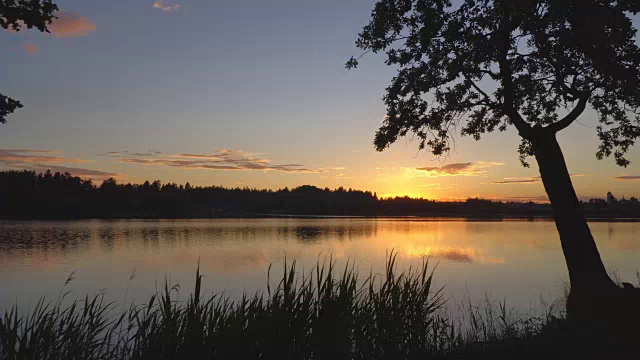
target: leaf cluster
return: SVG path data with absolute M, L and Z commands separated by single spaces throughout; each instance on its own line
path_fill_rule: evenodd
M 370 21 L 359 35 L 356 45 L 365 52 L 385 53 L 387 65 L 398 67 L 398 72 L 385 92 L 384 101 L 387 107 L 387 115 L 374 140 L 375 149 L 382 151 L 401 137 L 411 134 L 419 138 L 419 147 L 439 156 L 449 152 L 452 136 L 456 133 L 479 140 L 483 134 L 495 131 L 504 131 L 513 124 L 524 139 L 519 151 L 523 157 L 531 153 L 534 127 L 542 127 L 557 132 L 569 126 L 589 105 L 598 115 L 597 133 L 600 140 L 597 158 L 613 155 L 619 165 L 625 166 L 629 163 L 624 155 L 640 134 L 640 53 L 631 16 L 640 11 L 640 1 L 586 0 L 466 0 L 454 3 L 449 0 L 379 0 L 375 6 Z M 348 68 L 358 67 L 358 59 L 352 57 L 347 64 Z
M 49 32 L 47 27 L 55 17 L 55 13 L 58 9 L 57 5 L 50 0 L 0 0 L 0 28 L 17 32 L 25 28 L 30 29 L 35 28 L 42 32 Z M 23 107 L 20 102 L 4 95 L 0 93 L 0 123 L 6 123 L 6 117 L 18 109 Z

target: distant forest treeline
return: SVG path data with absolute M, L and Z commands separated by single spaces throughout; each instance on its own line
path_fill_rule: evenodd
M 266 215 L 336 215 L 391 216 L 413 215 L 418 216 L 544 216 L 552 214 L 549 205 L 530 202 L 499 202 L 481 199 L 470 199 L 458 202 L 443 202 L 405 197 L 379 198 L 372 192 L 340 188 L 332 190 L 306 185 L 291 189 L 267 190 L 213 186 L 204 187 L 147 181 L 143 184 L 119 184 L 113 179 L 107 179 L 97 186 L 90 180 L 85 180 L 67 173 L 37 173 L 33 171 L 1 171 L 0 178 L 0 217 L 7 219 L 64 219 L 87 218 L 179 218 L 248 217 Z M 588 213 L 598 216 L 619 216 L 640 217 L 640 203 L 634 198 L 614 205 L 599 200 L 582 204 Z

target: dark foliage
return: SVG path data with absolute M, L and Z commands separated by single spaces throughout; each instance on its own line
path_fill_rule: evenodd
M 386 92 L 387 117 L 375 138 L 375 146 L 380 152 L 402 136 L 413 133 L 420 140 L 419 148 L 426 148 L 436 156 L 449 152 L 451 136 L 456 132 L 479 139 L 484 134 L 495 130 L 504 131 L 513 123 L 524 140 L 519 150 L 523 164 L 525 156 L 534 154 L 530 142 L 534 136 L 532 128 L 545 126 L 554 131 L 559 131 L 571 124 L 589 104 L 599 115 L 598 135 L 601 141 L 597 155 L 599 159 L 613 154 L 618 165 L 626 166 L 629 162 L 623 155 L 640 135 L 640 50 L 635 42 L 636 32 L 629 15 L 640 11 L 640 1 L 552 0 L 465 0 L 460 6 L 453 6 L 450 0 L 382 0 L 377 2 L 370 22 L 361 33 L 356 45 L 367 52 L 386 52 L 388 65 L 400 68 Z M 347 64 L 348 68 L 357 67 L 358 59 L 352 58 Z M 569 113 L 562 119 L 558 114 L 565 110 Z
M 35 28 L 42 32 L 48 32 L 47 27 L 55 17 L 53 14 L 58 11 L 58 7 L 50 0 L 0 0 L 0 27 L 14 31 L 20 31 L 25 27 L 29 29 Z
M 5 30 L 20 31 L 26 27 L 28 29 L 35 28 L 42 32 L 48 32 L 47 27 L 55 17 L 54 14 L 58 9 L 57 5 L 53 4 L 51 0 L 0 0 L 0 27 Z M 18 101 L 1 94 L 0 95 L 0 123 L 6 123 L 6 117 L 17 109 L 22 108 L 22 104 Z
M 312 186 L 302 186 L 294 189 L 264 190 L 246 188 L 226 188 L 217 186 L 203 187 L 193 187 L 188 182 L 185 186 L 172 183 L 163 184 L 158 180 L 141 184 L 119 184 L 113 179 L 107 179 L 97 187 L 89 180 L 84 180 L 66 173 L 50 173 L 39 174 L 29 171 L 0 172 L 0 198 L 7 200 L 0 202 L 0 217 L 27 218 L 148 217 L 194 217 L 249 216 L 268 213 L 291 214 L 333 214 L 337 215 L 373 213 L 376 197 L 374 193 L 341 188 L 333 190 L 322 189 Z
M 284 271 L 267 283 L 267 293 L 246 294 L 240 299 L 233 299 L 223 294 L 208 296 L 202 292 L 202 276 L 197 270 L 194 290 L 186 301 L 178 301 L 175 296 L 180 287 L 166 284 L 161 292 L 151 296 L 146 303 L 133 303 L 119 315 L 114 303 L 107 303 L 101 295 L 64 305 L 61 298 L 52 304 L 42 300 L 31 313 L 24 314 L 16 307 L 0 315 L 0 359 L 110 359 L 347 359 L 402 359 L 429 358 L 457 344 L 458 339 L 448 321 L 439 313 L 443 302 L 441 291 L 433 286 L 433 275 L 425 261 L 422 266 L 402 272 L 397 270 L 396 255 L 391 253 L 384 274 L 360 278 L 352 261 L 340 270 L 334 261 L 320 262 L 310 271 L 301 271 L 294 261 L 284 263 Z
M 385 52 L 387 65 L 399 68 L 384 97 L 387 115 L 374 140 L 375 149 L 382 151 L 403 136 L 416 136 L 420 147 L 437 156 L 449 153 L 451 138 L 457 133 L 479 140 L 485 133 L 505 131 L 513 125 L 522 139 L 518 150 L 522 165 L 528 167 L 526 156 L 535 156 L 545 190 L 549 198 L 572 285 L 572 299 L 577 299 L 568 309 L 574 319 L 580 317 L 592 323 L 609 321 L 607 315 L 596 321 L 590 317 L 597 309 L 609 307 L 592 301 L 601 293 L 620 290 L 608 276 L 578 199 L 556 134 L 569 127 L 590 106 L 598 115 L 597 134 L 600 140 L 596 158 L 601 159 L 612 155 L 619 166 L 628 166 L 629 160 L 624 156 L 640 135 L 640 49 L 636 41 L 637 30 L 630 17 L 640 12 L 640 0 L 463 0 L 456 2 L 449 0 L 379 0 L 355 44 L 365 52 Z M 350 58 L 346 68 L 357 67 L 358 59 Z M 629 324 L 640 322 L 636 317 Z
M 246 188 L 226 188 L 218 186 L 195 187 L 187 183 L 183 186 L 173 183 L 163 184 L 158 180 L 141 184 L 119 184 L 113 179 L 107 179 L 97 186 L 90 180 L 84 180 L 67 173 L 53 173 L 49 171 L 39 174 L 32 171 L 5 171 L 0 173 L 0 218 L 42 218 L 169 218 L 247 217 L 267 214 L 278 215 L 359 215 L 372 216 L 381 215 L 466 216 L 547 216 L 551 213 L 549 205 L 529 202 L 501 202 L 479 199 L 469 199 L 457 202 L 446 202 L 406 197 L 380 198 L 373 192 L 340 188 L 332 190 L 306 185 L 291 189 L 270 190 Z M 624 216 L 640 216 L 640 203 L 633 197 L 631 200 L 621 200 L 614 207 L 597 200 L 582 205 L 595 215 Z
M 458 359 L 537 359 L 604 358 L 637 359 L 637 346 L 611 346 L 594 337 L 581 338 L 572 333 L 560 309 L 549 307 L 544 313 L 525 315 L 508 308 L 505 301 L 499 302 L 462 303 L 457 306 L 458 317 L 453 318 L 442 290 L 436 283 L 426 261 L 419 267 L 400 271 L 393 252 L 388 256 L 385 270 L 380 274 L 366 273 L 363 278 L 351 260 L 341 269 L 333 260 L 321 261 L 306 271 L 294 262 L 285 260 L 282 273 L 267 272 L 267 293 L 244 294 L 241 298 L 232 298 L 223 293 L 208 296 L 203 289 L 203 277 L 197 269 L 194 289 L 184 301 L 179 300 L 181 287 L 167 284 L 145 301 L 121 304 L 106 302 L 104 293 L 74 301 L 67 298 L 68 291 L 52 302 L 42 298 L 31 311 L 15 306 L 0 314 L 0 359 L 138 360 L 147 359 Z M 71 276 L 64 285 L 63 292 L 72 280 Z

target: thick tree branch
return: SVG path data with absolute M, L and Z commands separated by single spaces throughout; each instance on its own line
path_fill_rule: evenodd
M 502 16 L 499 35 L 503 38 L 498 43 L 500 54 L 499 62 L 500 76 L 502 81 L 504 104 L 504 111 L 516 128 L 521 136 L 527 140 L 531 140 L 533 136 L 533 131 L 531 127 L 522 117 L 514 106 L 514 102 L 513 98 L 514 92 L 511 65 L 508 56 L 511 46 L 511 28 L 509 22 L 509 13 L 508 6 L 503 0 L 500 4 L 502 8 Z
M 514 125 L 518 131 L 520 136 L 528 140 L 531 140 L 533 136 L 533 130 L 531 126 L 527 123 L 513 106 L 512 104 L 505 104 L 505 112 Z
M 481 94 L 487 101 L 491 102 L 491 100 L 488 94 L 479 87 L 468 75 L 464 74 L 463 74 L 465 78 L 477 92 Z
M 547 127 L 551 131 L 556 133 L 566 128 L 572 124 L 584 111 L 586 107 L 589 97 L 589 93 L 583 93 L 579 98 L 578 104 L 574 108 L 571 112 L 562 119 L 552 124 Z

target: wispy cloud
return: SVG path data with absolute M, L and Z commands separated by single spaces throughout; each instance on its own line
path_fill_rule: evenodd
M 165 166 L 177 168 L 190 169 L 221 170 L 252 170 L 277 171 L 295 173 L 313 173 L 324 172 L 324 169 L 312 169 L 300 164 L 273 164 L 270 160 L 261 157 L 257 154 L 234 150 L 223 149 L 221 150 L 215 150 L 207 154 L 190 153 L 174 154 L 159 154 L 159 152 L 137 153 L 131 153 L 124 151 L 113 152 L 102 154 L 117 158 L 120 162 L 140 165 L 161 166 Z
M 33 44 L 28 42 L 24 44 L 24 48 L 27 53 L 34 55 L 38 53 L 38 48 Z
M 96 24 L 85 17 L 68 11 L 61 10 L 55 13 L 55 15 L 48 27 L 50 34 L 57 38 L 81 37 L 88 35 L 96 30 Z M 18 20 L 17 29 L 10 27 L 4 30 L 8 32 L 13 32 L 24 31 L 26 28 L 24 22 Z
M 52 156 L 52 154 L 58 154 L 58 152 L 49 150 L 16 149 L 0 149 L 0 163 L 47 163 L 45 164 L 54 163 L 77 163 L 86 162 L 87 160 L 68 158 L 60 156 Z
M 169 5 L 164 4 L 164 1 L 155 1 L 153 5 L 154 10 L 155 9 L 159 9 L 166 13 L 173 12 L 179 10 L 181 6 L 179 4 Z
M 508 177 L 498 181 L 491 182 L 491 184 L 533 184 L 541 182 L 541 176 L 534 177 Z M 595 174 L 589 173 L 585 173 L 583 174 L 570 174 L 571 177 L 581 177 L 592 176 Z
M 162 152 L 150 150 L 146 152 L 132 152 L 134 153 L 127 151 L 114 151 L 103 153 L 96 154 L 99 156 L 108 156 L 120 158 L 133 156 L 134 157 L 156 157 L 162 154 Z
M 61 156 L 59 151 L 30 149 L 0 149 L 0 167 L 13 170 L 31 170 L 39 172 L 43 172 L 47 170 L 54 172 L 68 172 L 75 176 L 86 177 L 94 179 L 102 179 L 110 177 L 121 177 L 122 175 L 114 173 L 91 169 L 65 166 L 64 163 L 80 163 L 89 162 L 89 160 L 78 159 Z
M 416 186 L 421 187 L 428 188 L 434 190 L 440 190 L 444 189 L 442 188 L 440 183 L 430 183 L 426 184 L 420 184 Z
M 640 176 L 622 175 L 624 176 L 618 176 L 614 177 L 614 179 L 619 180 L 640 180 Z
M 532 177 L 510 178 L 503 178 L 503 180 L 491 182 L 491 184 L 530 184 L 539 183 L 541 179 L 539 176 L 537 177 Z
M 438 167 L 424 167 L 416 168 L 415 170 L 422 172 L 429 177 L 456 176 L 478 176 L 487 173 L 487 168 L 504 165 L 504 163 L 498 162 L 468 162 L 464 163 L 454 163 L 445 165 Z
M 54 37 L 62 38 L 86 36 L 88 35 L 96 30 L 96 24 L 84 17 L 67 11 L 60 11 L 56 13 L 57 19 L 53 19 L 52 23 L 48 26 L 49 30 Z

